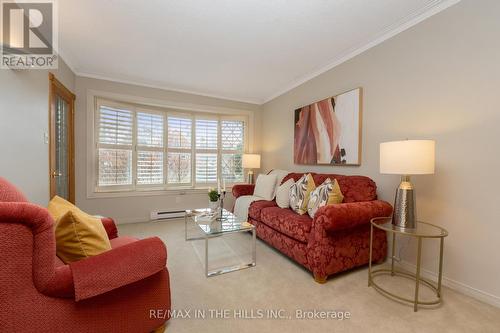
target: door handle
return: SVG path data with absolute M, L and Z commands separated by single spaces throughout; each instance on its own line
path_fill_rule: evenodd
M 51 175 L 53 177 L 51 178 L 61 177 L 62 175 L 63 174 L 57 171 L 53 171 Z

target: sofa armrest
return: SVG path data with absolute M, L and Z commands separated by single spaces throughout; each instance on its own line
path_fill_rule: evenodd
M 115 223 L 113 219 L 108 217 L 101 217 L 101 221 L 105 229 L 109 239 L 113 239 L 118 237 L 118 231 Z
M 387 202 L 380 200 L 375 200 L 373 201 L 346 203 L 330 205 L 319 208 L 315 216 L 315 221 L 320 221 L 326 231 L 337 231 L 351 228 L 370 223 L 371 219 L 377 217 L 386 217 L 391 215 L 392 211 L 392 206 Z
M 167 253 L 164 243 L 157 237 L 153 237 L 137 241 L 108 251 L 96 256 L 91 257 L 75 262 L 69 264 L 72 272 L 75 291 L 75 300 L 79 301 L 99 295 L 146 278 L 159 272 L 164 269 L 166 265 Z
M 254 190 L 255 186 L 254 184 L 237 184 L 232 187 L 232 193 L 235 199 L 241 196 L 248 195 L 253 195 Z

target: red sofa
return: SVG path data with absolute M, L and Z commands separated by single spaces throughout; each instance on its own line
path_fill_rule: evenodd
M 337 179 L 344 197 L 343 203 L 321 207 L 315 215 L 314 219 L 310 218 L 308 214 L 300 215 L 289 209 L 283 209 L 278 207 L 275 201 L 255 201 L 250 205 L 248 215 L 249 222 L 255 225 L 258 237 L 312 272 L 315 280 L 320 283 L 324 283 L 329 275 L 367 264 L 369 259 L 370 219 L 377 217 L 390 216 L 392 212 L 392 206 L 385 201 L 377 200 L 376 185 L 370 178 L 362 176 L 345 176 L 333 174 L 312 174 L 316 185 L 321 185 L 326 178 Z M 373 244 L 373 262 L 380 262 L 385 260 L 387 252 L 387 241 L 385 232 L 375 228 Z M 253 193 L 254 185 L 234 185 L 232 192 L 235 198 Z M 292 177 L 296 182 L 304 173 L 290 173 L 283 179 L 282 183 Z
M 5 180 L 0 177 L 0 332 L 52 332 L 117 332 L 144 333 L 154 331 L 163 325 L 170 318 L 156 315 L 151 316 L 149 311 L 156 310 L 166 311 L 170 309 L 170 297 L 169 276 L 166 266 L 166 247 L 158 237 L 139 240 L 129 237 L 118 237 L 116 227 L 112 219 L 106 218 L 102 220 L 112 245 L 112 250 L 93 257 L 65 265 L 56 255 L 53 220 L 46 209 L 28 202 L 23 194 Z

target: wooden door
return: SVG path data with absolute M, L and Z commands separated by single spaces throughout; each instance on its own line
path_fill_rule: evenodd
M 74 105 L 75 95 L 71 92 L 60 82 L 55 77 L 52 73 L 49 73 L 49 166 L 50 192 L 50 198 L 57 195 L 75 204 L 75 185 L 74 162 Z

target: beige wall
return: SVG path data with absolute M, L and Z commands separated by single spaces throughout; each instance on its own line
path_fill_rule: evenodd
M 47 70 L 12 70 L 0 69 L 0 76 L 0 176 L 4 177 L 21 188 L 31 202 L 46 205 L 49 199 L 49 149 L 44 140 L 44 136 L 48 131 L 48 111 L 49 79 Z M 69 89 L 74 92 L 75 76 L 65 63 L 60 58 L 59 63 L 59 69 L 50 71 Z
M 171 194 L 109 198 L 92 198 L 87 195 L 87 183 L 92 181 L 87 176 L 87 169 L 92 167 L 91 162 L 87 157 L 87 148 L 90 141 L 87 131 L 87 117 L 89 110 L 87 103 L 87 97 L 89 90 L 114 94 L 124 95 L 130 98 L 149 99 L 160 102 L 189 104 L 213 108 L 230 109 L 248 111 L 254 114 L 253 151 L 260 151 L 260 138 L 258 134 L 260 130 L 260 108 L 256 105 L 212 98 L 151 88 L 81 77 L 76 77 L 76 126 L 75 131 L 76 157 L 76 202 L 84 210 L 89 212 L 113 217 L 120 223 L 140 222 L 149 220 L 150 212 L 154 210 L 180 210 L 207 206 L 207 193 L 187 194 L 183 195 Z M 231 206 L 233 202 L 230 194 L 225 207 Z
M 336 173 L 369 175 L 377 182 L 381 198 L 392 202 L 398 179 L 396 175 L 379 175 L 379 142 L 409 138 L 414 139 L 436 139 L 436 175 L 414 177 L 418 195 L 418 218 L 447 228 L 450 234 L 445 243 L 444 275 L 446 284 L 500 306 L 500 262 L 497 258 L 500 252 L 500 194 L 497 176 L 500 165 L 500 157 L 498 153 L 500 113 L 498 99 L 500 84 L 500 50 L 499 46 L 500 26 L 500 2 L 495 0 L 465 0 L 458 4 L 281 96 L 263 106 L 263 169 L 278 168 Z M 359 86 L 364 88 L 362 163 L 361 167 L 315 167 L 293 165 L 293 110 L 298 107 Z M 425 251 L 423 259 L 424 267 L 430 272 L 436 272 L 438 248 L 431 241 L 424 243 Z M 412 244 L 403 243 L 401 253 L 405 261 L 413 262 Z

